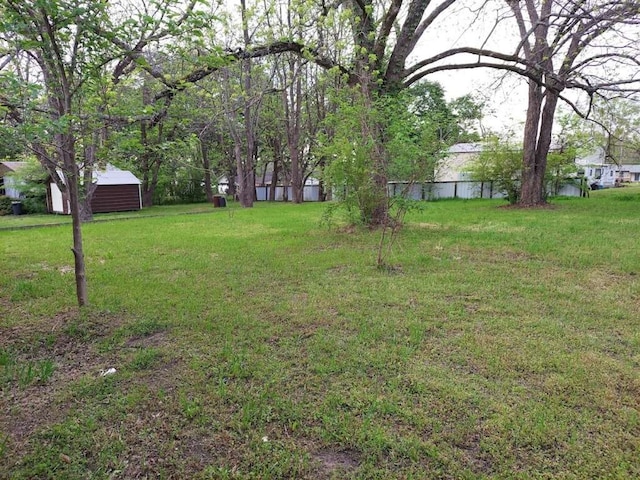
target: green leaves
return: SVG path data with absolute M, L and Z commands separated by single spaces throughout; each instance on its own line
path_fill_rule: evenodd
M 521 147 L 513 144 L 506 140 L 494 137 L 485 141 L 483 150 L 471 164 L 467 168 L 466 172 L 469 173 L 472 179 L 479 182 L 493 182 L 496 189 L 504 193 L 511 204 L 515 204 L 520 198 L 522 162 L 523 155 Z
M 386 201 L 387 191 L 380 191 L 380 186 L 376 182 L 377 178 L 409 182 L 433 180 L 436 164 L 441 159 L 446 146 L 437 132 L 441 125 L 426 114 L 421 117 L 411 107 L 414 96 L 409 92 L 381 97 L 367 98 L 357 88 L 343 90 L 336 95 L 337 111 L 326 119 L 325 130 L 334 133 L 321 139 L 323 155 L 330 159 L 323 178 L 333 189 L 348 211 L 358 213 L 355 217 L 366 224 L 381 201 Z

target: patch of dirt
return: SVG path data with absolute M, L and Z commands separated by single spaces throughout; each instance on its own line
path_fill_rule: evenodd
M 338 451 L 332 450 L 321 450 L 312 454 L 313 461 L 319 465 L 318 478 L 328 478 L 337 473 L 345 473 L 357 469 L 360 465 L 360 454 L 354 450 L 349 449 L 347 450 Z
M 436 230 L 448 229 L 450 227 L 441 225 L 442 224 L 435 223 L 417 222 L 410 225 L 419 228 L 427 229 Z
M 477 432 L 471 435 L 470 435 L 461 443 L 456 446 L 462 451 L 463 460 L 475 474 L 489 475 L 493 473 L 493 470 L 491 462 L 483 453 L 480 446 L 481 435 Z
M 121 323 L 120 319 L 112 315 L 101 313 L 91 314 L 81 320 L 77 309 L 59 313 L 45 322 L 36 325 L 22 324 L 0 329 L 0 348 L 8 352 L 12 362 L 18 365 L 36 364 L 45 360 L 52 362 L 55 370 L 46 381 L 36 380 L 28 386 L 20 385 L 14 380 L 8 380 L 0 385 L 0 429 L 8 438 L 8 457 L 18 457 L 30 435 L 42 428 L 62 420 L 70 407 L 58 401 L 62 392 L 72 383 L 86 375 L 98 376 L 101 370 L 109 367 L 110 357 L 96 351 L 94 342 L 107 335 Z
M 356 226 L 352 225 L 345 225 L 347 226 L 342 226 L 337 228 L 336 230 L 338 233 L 349 234 L 353 234 L 357 232 L 358 230 Z
M 546 203 L 542 204 L 529 205 L 515 204 L 509 204 L 500 206 L 497 208 L 505 209 L 528 210 L 548 210 L 557 209 L 558 207 L 557 205 Z
M 166 331 L 160 331 L 147 336 L 137 336 L 131 338 L 125 342 L 124 346 L 130 348 L 142 348 L 157 347 L 162 345 L 166 343 L 167 339 L 167 335 Z

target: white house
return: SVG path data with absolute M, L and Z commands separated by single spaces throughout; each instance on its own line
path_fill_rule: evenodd
M 28 164 L 25 162 L 4 161 L 6 162 L 0 162 L 0 195 L 4 195 L 15 200 L 21 198 L 21 191 L 17 188 L 16 181 L 11 175 Z
M 606 158 L 605 148 L 599 147 L 590 154 L 580 158 L 576 159 L 576 163 L 583 171 L 590 184 L 596 184 L 601 188 L 613 187 L 623 182 L 630 183 L 640 182 L 640 158 L 636 158 L 632 155 L 624 155 L 619 158 L 620 162 L 619 164 L 614 163 Z

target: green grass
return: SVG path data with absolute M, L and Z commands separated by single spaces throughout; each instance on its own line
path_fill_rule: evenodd
M 78 313 L 74 301 L 70 226 L 0 231 L 3 261 L 0 265 L 0 388 L 0 470 L 8 478 L 336 478 L 465 478 L 640 478 L 640 253 L 636 236 L 640 228 L 640 188 L 594 191 L 589 199 L 556 199 L 550 209 L 517 210 L 489 200 L 431 202 L 409 215 L 384 272 L 375 267 L 378 232 L 320 226 L 324 205 L 257 204 L 253 209 L 210 210 L 200 215 L 185 215 L 195 207 L 160 210 L 158 215 L 86 224 L 84 232 L 91 307 Z M 21 382 L 7 365 L 38 365 L 47 360 L 53 369 L 45 380 Z M 112 366 L 117 372 L 104 378 L 99 373 Z
M 215 210 L 213 204 L 201 203 L 203 204 L 190 204 L 180 205 L 158 206 L 149 207 L 139 211 L 132 211 L 94 214 L 94 222 L 132 219 L 146 217 L 178 215 L 190 214 L 209 213 Z M 39 226 L 54 226 L 71 224 L 71 216 L 59 214 L 30 214 L 17 216 L 11 215 L 0 216 L 0 230 L 5 230 L 38 227 Z M 216 210 L 220 212 L 236 209 L 236 204 L 231 201 L 228 209 Z

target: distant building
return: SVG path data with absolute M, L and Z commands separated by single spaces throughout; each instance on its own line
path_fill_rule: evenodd
M 585 176 L 590 184 L 595 184 L 602 188 L 612 187 L 624 183 L 633 183 L 640 182 L 640 153 L 631 149 L 619 147 L 612 147 L 608 155 L 605 149 L 600 147 L 590 154 L 576 159 L 576 163 L 584 173 Z
M 105 169 L 93 172 L 93 180 L 96 185 L 91 201 L 92 213 L 107 213 L 111 212 L 141 210 L 142 206 L 141 183 L 139 179 L 129 171 L 121 170 L 111 165 L 107 165 Z M 67 193 L 62 191 L 51 178 L 47 183 L 47 208 L 50 213 L 70 214 L 71 210 Z
M 15 178 L 12 178 L 12 174 L 25 167 L 28 163 L 24 162 L 4 161 L 6 162 L 0 162 L 0 195 L 3 195 L 13 199 L 20 199 L 22 195 L 16 184 Z
M 471 162 L 476 159 L 483 149 L 482 143 L 457 143 L 448 148 L 446 155 L 436 168 L 435 177 L 435 182 L 452 182 L 470 180 L 469 176 L 465 171 Z

